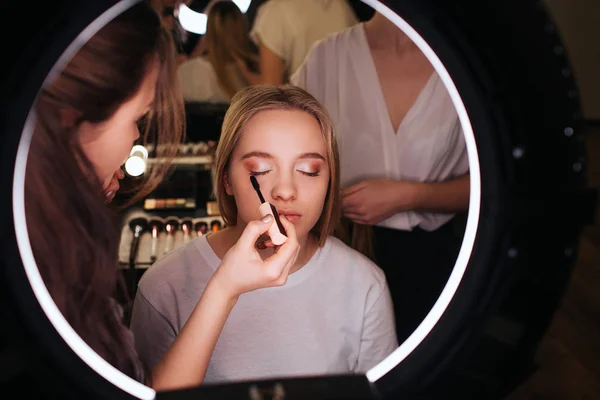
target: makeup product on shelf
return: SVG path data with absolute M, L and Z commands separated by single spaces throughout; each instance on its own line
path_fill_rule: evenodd
M 191 239 L 192 231 L 193 227 L 192 220 L 190 219 L 184 219 L 182 222 L 181 227 L 183 234 L 183 242 L 186 243 L 190 241 Z
M 193 143 L 185 143 L 187 144 L 182 144 L 179 149 L 179 156 L 188 156 L 193 154 Z
M 152 210 L 156 209 L 156 199 L 145 199 L 144 204 L 144 209 L 147 210 Z
M 207 143 L 205 142 L 197 142 L 193 147 L 193 154 L 196 155 L 202 155 L 208 153 L 209 149 L 210 149 Z
M 222 225 L 220 221 L 216 220 L 213 220 L 211 223 L 211 231 L 216 232 L 217 232 L 222 229 Z
M 194 228 L 197 235 L 197 236 L 201 236 L 205 235 L 208 231 L 208 225 L 207 223 L 203 221 L 200 221 L 195 224 Z
M 148 223 L 146 219 L 142 217 L 137 217 L 139 218 L 134 218 L 129 222 L 129 226 L 133 233 L 133 236 L 130 248 L 129 259 L 129 265 L 131 269 L 135 268 L 135 262 L 137 254 L 139 248 L 139 244 L 142 233 L 147 229 Z
M 196 203 L 194 198 L 167 198 L 159 199 L 149 198 L 144 200 L 144 209 L 147 210 L 177 209 L 195 209 Z
M 186 199 L 185 200 L 185 204 L 184 208 L 187 209 L 195 209 L 196 207 L 196 200 L 193 198 L 188 198 Z
M 175 233 L 179 226 L 179 221 L 175 218 L 170 218 L 166 220 L 165 224 L 166 238 L 164 252 L 163 254 L 167 254 L 168 252 L 172 250 L 174 242 Z
M 271 225 L 268 231 L 268 234 L 273 244 L 278 245 L 282 245 L 287 239 L 286 233 L 284 228 L 280 221 L 278 213 L 275 207 L 271 203 L 266 202 L 260 190 L 259 184 L 255 176 L 251 175 L 250 178 L 251 183 L 257 194 L 261 203 L 259 210 L 262 217 L 263 217 L 269 214 L 273 215 L 276 223 Z
M 149 225 L 151 233 L 152 238 L 150 259 L 153 264 L 157 259 L 157 249 L 159 233 L 163 230 L 164 224 L 162 220 L 155 218 L 150 220 Z
M 221 214 L 220 213 L 218 203 L 215 201 L 207 201 L 206 203 L 206 207 L 207 213 L 209 216 L 213 216 Z

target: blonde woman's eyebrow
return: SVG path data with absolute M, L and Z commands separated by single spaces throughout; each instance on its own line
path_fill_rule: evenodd
M 241 161 L 242 160 L 254 157 L 260 158 L 271 159 L 275 158 L 274 156 L 268 153 L 264 152 L 256 151 L 251 152 L 247 153 L 241 157 Z
M 299 156 L 298 159 L 319 159 L 325 161 L 326 161 L 325 157 L 318 153 L 314 152 L 309 152 L 311 153 L 304 153 Z
M 275 158 L 272 154 L 264 152 L 256 151 L 251 152 L 247 153 L 241 157 L 241 160 L 254 157 L 266 159 L 273 159 Z M 318 153 L 314 152 L 305 153 L 301 154 L 296 158 L 301 159 L 317 159 L 321 160 L 326 161 L 325 157 Z

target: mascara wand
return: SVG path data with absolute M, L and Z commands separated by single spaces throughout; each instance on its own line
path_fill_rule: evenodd
M 251 175 L 250 178 L 251 183 L 259 198 L 261 202 L 261 206 L 259 208 L 262 218 L 270 213 L 274 217 L 276 224 L 271 225 L 268 231 L 270 239 L 274 244 L 278 246 L 283 244 L 287 239 L 287 237 L 285 229 L 281 223 L 279 215 L 275 207 L 271 203 L 266 202 L 260 190 L 260 186 L 255 176 Z

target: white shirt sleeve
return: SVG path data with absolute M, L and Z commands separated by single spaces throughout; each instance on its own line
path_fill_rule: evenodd
M 140 359 L 149 372 L 159 362 L 166 353 L 174 341 L 177 335 L 175 327 L 171 324 L 169 320 L 158 311 L 143 294 L 139 288 L 135 298 L 132 313 L 130 328 L 133 333 L 136 348 Z
M 367 297 L 367 309 L 363 321 L 363 328 L 361 337 L 359 353 L 357 365 L 355 372 L 360 373 L 364 373 L 380 362 L 395 350 L 398 346 L 393 305 L 387 282 L 381 291 L 372 290 Z
M 177 72 L 182 93 L 185 101 L 212 102 L 218 102 L 220 103 L 229 102 L 229 97 L 220 86 L 215 72 L 210 62 L 201 58 L 197 58 L 187 61 L 179 66 Z
M 280 4 L 269 1 L 259 7 L 253 27 L 250 33 L 250 38 L 257 44 L 262 43 L 274 53 L 284 60 L 289 64 L 289 59 L 290 47 L 292 43 L 292 33 L 291 33 L 283 11 Z

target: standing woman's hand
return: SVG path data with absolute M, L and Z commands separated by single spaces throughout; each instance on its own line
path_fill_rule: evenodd
M 297 238 L 294 225 L 282 216 L 280 219 L 286 231 L 288 238 L 284 244 L 275 248 L 275 253 L 266 259 L 262 259 L 255 246 L 258 239 L 261 235 L 267 232 L 271 224 L 275 223 L 273 216 L 269 215 L 261 220 L 249 222 L 237 243 L 226 253 L 219 267 L 211 280 L 213 284 L 217 286 L 230 297 L 237 298 L 240 294 L 262 288 L 285 285 L 290 269 L 296 261 L 300 247 Z

